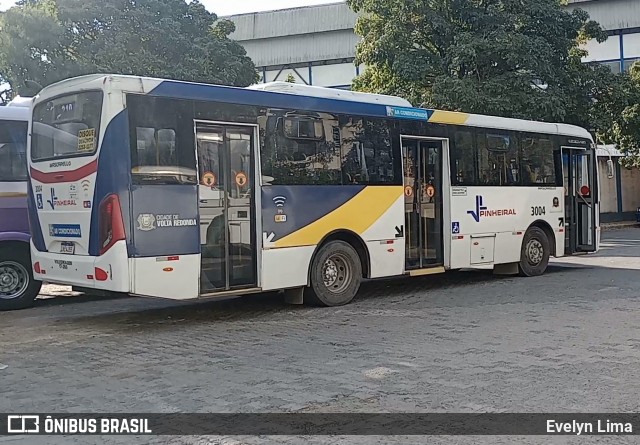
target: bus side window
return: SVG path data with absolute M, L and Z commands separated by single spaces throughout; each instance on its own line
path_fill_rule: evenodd
M 341 120 L 341 131 L 343 135 L 341 147 L 343 184 L 396 184 L 400 179 L 397 174 L 400 169 L 398 165 L 400 161 L 394 157 L 389 125 L 388 121 L 380 119 L 363 119 L 344 116 Z
M 155 144 L 155 131 L 153 128 L 143 127 L 136 127 L 136 145 L 138 165 L 155 165 L 156 163 L 155 157 L 156 153 Z
M 27 133 L 27 122 L 8 120 L 0 123 L 0 181 L 23 181 L 27 179 L 26 145 Z
M 478 157 L 479 163 L 480 185 L 487 185 L 498 186 L 507 185 L 518 185 L 520 182 L 520 167 L 518 150 L 515 137 L 510 133 L 488 132 L 481 131 L 478 135 Z
M 268 110 L 266 121 L 258 119 L 262 142 L 262 173 L 273 178 L 270 184 L 279 185 L 322 184 L 340 184 L 340 160 L 338 147 L 335 146 L 335 134 L 333 130 L 336 120 L 334 116 L 324 113 L 320 113 L 316 115 L 306 115 L 292 111 L 278 110 Z
M 127 106 L 129 110 L 129 122 L 131 134 L 131 164 L 134 183 L 141 184 L 193 184 L 197 182 L 197 177 L 194 145 L 193 118 L 189 102 L 127 94 Z
M 554 142 L 547 136 L 526 134 L 522 138 L 522 157 L 521 161 L 522 181 L 522 185 L 557 185 L 554 157 Z
M 457 185 L 473 185 L 477 184 L 475 151 L 475 136 L 473 132 L 466 130 L 458 129 L 454 129 L 454 138 L 451 172 L 451 176 L 452 184 Z

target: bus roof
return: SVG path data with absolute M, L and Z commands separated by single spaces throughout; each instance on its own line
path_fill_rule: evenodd
M 349 114 L 383 118 L 392 117 L 399 119 L 419 120 L 437 124 L 445 124 L 559 135 L 582 138 L 594 141 L 588 131 L 580 127 L 566 124 L 542 122 L 439 110 L 414 108 L 405 100 L 394 96 L 372 95 L 361 93 L 337 91 L 328 88 L 299 86 L 287 87 L 280 83 L 263 86 L 258 85 L 244 88 L 135 76 L 95 74 L 68 79 L 46 87 L 36 97 L 34 103 L 68 92 L 109 88 L 128 92 L 169 98 L 212 101 L 267 107 L 344 114 Z
M 24 107 L 29 108 L 31 105 L 33 101 L 33 97 L 25 97 L 17 96 L 9 102 L 6 106 L 13 107 Z
M 373 103 L 388 106 L 413 107 L 410 102 L 397 96 L 357 92 L 346 90 L 313 86 L 284 82 L 271 82 L 267 83 L 259 84 L 246 87 L 249 89 L 276 92 L 301 96 L 315 97 L 355 102 L 368 103 Z
M 30 108 L 23 106 L 0 106 L 0 120 L 9 120 L 24 121 L 28 121 L 30 117 Z

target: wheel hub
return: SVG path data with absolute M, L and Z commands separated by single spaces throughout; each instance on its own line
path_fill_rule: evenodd
M 330 259 L 326 261 L 323 273 L 324 280 L 324 284 L 328 287 L 332 286 L 336 282 L 338 278 L 338 268 L 334 261 Z
M 536 239 L 531 239 L 527 244 L 526 253 L 527 251 L 527 258 L 531 265 L 537 265 L 541 263 L 543 259 L 544 255 L 544 249 L 541 242 Z
M 350 264 L 342 254 L 335 254 L 326 259 L 322 269 L 323 283 L 328 290 L 333 293 L 342 293 L 351 281 L 351 276 L 352 272 Z
M 28 286 L 29 280 L 29 276 L 25 267 L 16 262 L 11 261 L 8 261 L 0 263 L 0 299 L 11 299 L 20 297 L 24 293 Z

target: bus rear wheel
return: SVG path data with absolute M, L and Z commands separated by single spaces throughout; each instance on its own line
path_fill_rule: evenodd
M 305 289 L 305 299 L 312 304 L 320 306 L 338 306 L 347 304 L 352 301 L 359 289 L 362 279 L 362 267 L 360 259 L 355 249 L 349 244 L 343 241 L 332 241 L 322 246 L 314 258 L 311 267 L 310 281 L 311 286 Z
M 0 248 L 0 311 L 22 309 L 32 306 L 41 288 L 41 282 L 34 280 L 32 273 L 30 256 L 28 248 L 15 247 L 11 248 Z
M 529 228 L 525 234 L 521 250 L 521 258 L 519 264 L 520 275 L 529 277 L 542 275 L 546 270 L 548 265 L 550 254 L 550 244 L 546 234 L 541 228 L 533 226 Z

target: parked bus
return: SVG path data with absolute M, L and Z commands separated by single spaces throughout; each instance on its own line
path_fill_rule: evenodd
M 26 152 L 27 132 L 31 100 L 27 98 L 16 98 L 6 106 L 0 107 L 0 310 L 17 309 L 32 305 L 40 290 L 41 283 L 33 278 L 29 244 L 29 227 L 27 209 L 27 169 Z
M 492 267 L 496 273 L 536 276 L 545 272 L 550 257 L 597 251 L 599 240 L 597 177 L 593 140 L 586 130 L 572 126 L 414 108 L 407 101 L 394 97 L 277 83 L 245 89 L 130 76 L 93 75 L 70 79 L 43 89 L 34 101 L 29 157 L 32 190 L 30 196 L 33 269 L 37 279 L 85 288 L 180 300 L 284 289 L 289 302 L 307 301 L 326 306 L 346 304 L 354 298 L 363 279 L 439 273 L 449 269 Z

